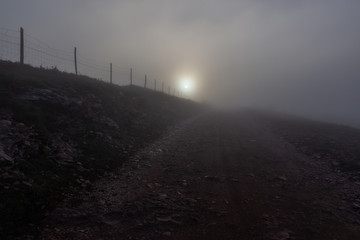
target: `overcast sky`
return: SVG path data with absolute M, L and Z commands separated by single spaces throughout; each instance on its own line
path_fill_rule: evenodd
M 217 106 L 235 107 L 240 106 L 255 106 L 278 110 L 285 110 L 320 118 L 355 124 L 360 123 L 360 0 L 184 0 L 180 1 L 162 0 L 101 0 L 0 0 L 0 27 L 16 29 L 22 26 L 32 35 L 58 48 L 65 49 L 77 46 L 88 55 L 115 62 L 125 68 L 132 66 L 136 70 L 175 85 L 179 76 L 184 74 L 193 75 L 196 80 L 196 92 L 192 93 L 195 99 L 207 101 Z

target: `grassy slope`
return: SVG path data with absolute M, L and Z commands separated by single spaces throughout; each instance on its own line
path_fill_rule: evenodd
M 65 193 L 76 193 L 79 189 L 89 187 L 89 183 L 106 171 L 120 166 L 131 154 L 162 135 L 168 127 L 203 110 L 203 107 L 196 103 L 137 87 L 120 87 L 85 77 L 60 72 L 56 70 L 38 69 L 7 62 L 0 62 L 0 120 L 7 120 L 0 123 L 0 146 L 5 154 L 12 159 L 12 163 L 1 161 L 0 178 L 0 238 L 4 239 L 14 234 L 36 230 L 29 223 L 38 222 L 48 210 L 54 207 L 56 202 L 62 199 Z

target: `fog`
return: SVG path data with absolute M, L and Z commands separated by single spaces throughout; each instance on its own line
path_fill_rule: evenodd
M 331 0 L 231 0 L 227 1 L 213 0 L 154 1 L 136 0 L 123 1 L 107 0 L 100 1 L 90 0 L 65 0 L 61 1 L 49 0 L 2 0 L 0 4 L 0 27 L 17 29 L 21 26 L 38 38 L 62 49 L 78 45 L 88 56 L 114 62 L 125 68 L 132 67 L 140 72 L 175 86 L 181 74 L 193 75 L 195 88 L 189 98 L 207 102 L 219 108 L 228 108 L 251 107 L 288 112 L 321 120 L 352 125 L 360 127 L 360 93 L 360 30 L 360 1 L 356 0 L 335 1 Z

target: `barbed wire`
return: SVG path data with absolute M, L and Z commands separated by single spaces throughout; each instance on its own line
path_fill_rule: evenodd
M 20 46 L 20 43 L 12 42 L 13 41 L 4 40 L 0 39 L 0 41 L 5 43 L 14 45 L 19 46 Z
M 102 63 L 93 61 L 88 59 L 83 58 L 80 54 L 77 54 L 78 63 L 79 62 L 85 63 L 83 64 L 85 65 L 89 65 L 94 67 L 95 68 L 99 68 L 101 69 L 106 68 L 110 65 Z
M 14 35 L 7 34 L 9 33 L 7 32 L 0 31 L 0 34 L 3 40 L 6 36 L 7 39 L 12 39 L 12 41 L 18 41 L 18 39 L 19 35 L 17 33 L 16 36 Z
M 95 59 L 82 55 L 84 54 L 79 51 L 77 54 L 78 58 L 78 59 L 82 59 L 83 61 L 92 62 L 93 65 L 103 66 L 107 66 L 109 64 L 105 63 L 108 61 Z
M 114 67 L 120 70 L 121 71 L 125 71 L 129 72 L 130 71 L 130 67 L 121 67 L 115 64 L 113 64 L 113 68 Z
M 19 56 L 20 52 L 20 48 L 19 31 L 12 30 L 10 29 L 0 28 L 0 58 L 4 60 L 12 61 L 16 61 L 17 57 L 15 56 Z
M 75 52 L 56 48 L 33 36 L 27 33 L 24 33 L 24 62 L 35 67 L 52 68 L 71 73 L 75 73 L 75 64 L 74 53 Z M 77 49 L 77 66 L 78 74 L 87 76 L 106 81 L 110 81 L 110 62 L 103 61 L 98 58 L 91 58 Z M 21 31 L 19 30 L 11 29 L 0 27 L 0 59 L 15 62 L 20 62 L 21 43 L 20 39 Z M 130 67 L 119 66 L 119 65 L 112 63 L 112 82 L 119 85 L 130 85 Z M 137 70 L 132 72 L 132 84 L 138 86 L 143 87 L 146 73 Z M 152 89 L 154 88 L 154 78 L 147 75 L 147 88 Z M 158 81 L 157 91 L 162 90 L 162 81 Z M 164 84 L 163 92 L 167 93 L 170 85 Z M 170 87 L 172 95 L 173 88 Z
M 29 44 L 30 43 L 39 47 L 44 47 L 51 51 L 57 52 L 59 53 L 66 54 L 71 56 L 73 53 L 71 51 L 67 51 L 59 49 L 54 48 L 40 40 L 26 33 L 24 33 L 25 39 L 26 42 L 27 40 Z
M 27 46 L 25 46 L 25 49 L 29 49 L 40 53 L 51 57 L 59 59 L 65 61 L 73 62 L 73 60 L 71 59 L 64 58 L 60 56 L 54 55 L 50 53 L 37 49 Z
M 16 32 L 19 33 L 21 32 L 18 30 L 12 29 L 1 27 L 0 26 L 0 30 L 12 32 Z

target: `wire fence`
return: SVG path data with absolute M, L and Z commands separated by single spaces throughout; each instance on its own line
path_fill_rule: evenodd
M 61 71 L 83 75 L 120 85 L 135 85 L 144 86 L 144 76 L 146 75 L 136 71 L 136 78 L 132 68 L 121 67 L 115 64 L 92 59 L 88 57 L 84 54 L 78 51 L 66 51 L 52 47 L 51 46 L 23 31 L 22 28 L 18 30 L 4 28 L 0 28 L 0 60 L 15 62 L 19 62 L 33 66 L 49 69 L 53 69 L 55 68 Z M 167 92 L 167 86 L 156 90 Z M 148 80 L 148 88 L 152 88 Z M 23 61 L 21 57 L 23 53 Z
M 15 62 L 19 60 L 20 52 L 20 40 L 19 36 L 20 32 L 15 30 L 0 28 L 0 59 L 6 60 L 10 61 Z

